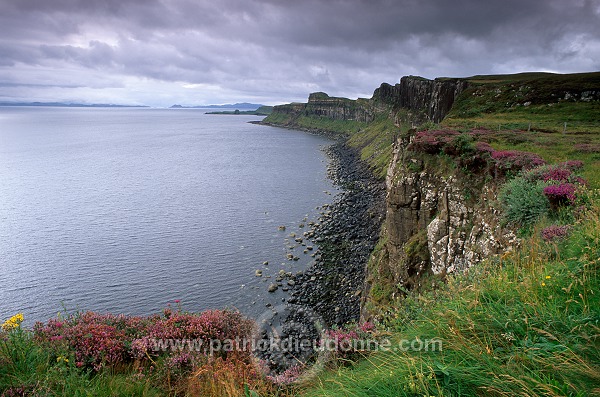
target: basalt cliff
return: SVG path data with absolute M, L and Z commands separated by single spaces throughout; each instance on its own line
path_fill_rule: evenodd
M 519 243 L 515 230 L 501 221 L 501 207 L 497 198 L 500 186 L 508 174 L 518 172 L 524 165 L 512 160 L 504 163 L 491 156 L 495 153 L 489 144 L 501 134 L 509 138 L 510 131 L 493 131 L 473 125 L 463 134 L 447 132 L 448 127 L 437 125 L 447 117 L 464 117 L 496 107 L 504 111 L 517 111 L 536 104 L 551 107 L 577 102 L 596 103 L 600 100 L 600 72 L 584 76 L 536 74 L 515 75 L 509 79 L 490 76 L 478 76 L 466 79 L 446 78 L 431 80 L 413 76 L 403 77 L 397 85 L 382 84 L 369 99 L 351 99 L 331 97 L 324 93 L 310 94 L 308 102 L 277 106 L 263 123 L 343 135 L 380 179 L 385 181 L 385 212 L 379 240 L 361 277 L 365 281 L 362 296 L 363 317 L 384 312 L 391 301 L 402 298 L 408 291 L 420 288 L 432 280 L 442 280 L 449 274 L 463 271 L 484 259 L 513 250 Z

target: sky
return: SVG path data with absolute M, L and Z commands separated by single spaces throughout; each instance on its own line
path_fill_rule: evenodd
M 600 0 L 0 0 L 0 101 L 52 101 L 146 105 L 158 107 L 246 102 L 273 104 L 306 101 L 310 92 L 323 91 L 333 96 L 369 97 L 383 81 L 394 85 L 403 75 L 417 75 L 429 78 L 535 71 L 570 73 L 600 70 Z

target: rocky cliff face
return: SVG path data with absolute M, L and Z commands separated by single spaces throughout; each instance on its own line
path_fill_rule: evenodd
M 497 188 L 494 181 L 471 175 L 467 176 L 456 170 L 445 174 L 440 169 L 421 168 L 422 160 L 411 156 L 411 152 L 406 150 L 407 141 L 399 140 L 394 151 L 394 157 L 388 171 L 387 184 L 387 207 L 386 224 L 387 241 L 386 248 L 390 269 L 395 277 L 394 283 L 410 289 L 417 281 L 416 277 L 426 272 L 442 275 L 464 270 L 486 257 L 509 250 L 517 244 L 518 240 L 512 231 L 503 228 L 499 221 L 501 211 L 497 207 L 496 194 Z M 417 244 L 421 244 L 422 251 L 420 256 L 410 251 Z
M 394 86 L 384 83 L 374 92 L 373 101 L 391 104 L 395 107 L 405 109 L 412 112 L 414 121 L 427 121 L 440 122 L 450 110 L 456 99 L 467 87 L 468 83 L 464 80 L 457 79 L 431 80 L 413 76 L 406 76 L 401 79 L 400 83 Z
M 335 120 L 350 120 L 367 123 L 373 121 L 375 113 L 369 100 L 350 100 L 345 98 L 331 97 L 324 93 L 320 92 L 310 94 L 305 109 L 306 115 L 323 116 Z
M 386 83 L 382 84 L 374 93 L 372 99 L 362 99 L 352 100 L 345 98 L 331 97 L 324 93 L 320 92 L 310 94 L 307 104 L 297 103 L 275 106 L 273 112 L 275 116 L 279 114 L 288 116 L 291 120 L 289 124 L 293 125 L 294 119 L 303 116 L 325 117 L 334 120 L 349 120 L 368 123 L 373 121 L 377 113 L 392 110 L 404 109 L 411 112 L 411 119 L 415 122 L 431 121 L 438 122 L 442 120 L 449 111 L 457 97 L 468 85 L 466 81 L 457 79 L 430 80 L 419 77 L 408 76 L 402 78 L 399 84 L 392 86 Z
M 386 216 L 382 234 L 380 251 L 374 254 L 368 273 L 366 306 L 375 307 L 402 295 L 405 291 L 418 288 L 426 275 L 437 275 L 443 278 L 448 274 L 463 271 L 485 258 L 512 250 L 519 242 L 512 230 L 504 229 L 500 223 L 500 212 L 496 198 L 497 187 L 494 180 L 480 176 L 466 175 L 443 164 L 424 162 L 422 157 L 406 149 L 409 143 L 408 138 L 400 138 L 395 145 L 393 159 L 390 164 L 386 180 Z M 375 283 L 386 291 L 383 301 L 374 302 L 377 298 L 371 289 Z

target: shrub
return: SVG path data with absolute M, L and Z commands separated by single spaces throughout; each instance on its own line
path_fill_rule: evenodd
M 506 183 L 501 190 L 499 197 L 504 207 L 504 212 L 506 220 L 511 223 L 522 225 L 530 225 L 542 216 L 548 213 L 550 206 L 548 199 L 543 193 L 546 183 L 542 181 L 529 182 L 524 176 L 519 176 Z
M 416 134 L 408 148 L 410 150 L 431 154 L 439 154 L 446 144 L 452 141 L 453 138 L 459 135 L 459 132 L 451 130 L 435 130 L 431 131 L 421 131 Z
M 475 152 L 475 148 L 474 141 L 473 137 L 468 134 L 464 133 L 459 135 L 454 136 L 451 140 L 444 145 L 443 150 L 445 154 L 456 156 L 467 156 Z
M 553 207 L 556 208 L 562 205 L 566 205 L 573 204 L 576 198 L 575 194 L 576 192 L 576 186 L 571 183 L 563 183 L 556 185 L 552 185 L 546 186 L 543 190 L 544 195 L 548 198 Z
M 500 199 L 505 208 L 505 216 L 508 221 L 522 225 L 529 225 L 536 221 L 539 217 L 547 213 L 549 209 L 555 210 L 574 204 L 578 198 L 577 193 L 579 185 L 586 185 L 586 181 L 572 172 L 583 167 L 582 161 L 568 161 L 559 164 L 542 166 L 526 172 L 506 184 L 500 195 Z
M 333 348 L 335 356 L 342 359 L 351 360 L 355 360 L 367 353 L 369 349 L 369 345 L 372 341 L 373 335 L 375 328 L 371 322 L 366 322 L 360 325 L 353 325 L 338 329 L 326 330 L 325 337 L 321 342 L 325 348 L 330 350 Z
M 503 151 L 494 151 L 491 155 L 495 162 L 496 174 L 498 176 L 504 176 L 511 172 L 517 172 L 523 170 L 529 170 L 545 164 L 545 162 L 541 157 L 534 153 L 528 152 L 509 150 Z
M 238 312 L 227 310 L 211 310 L 198 314 L 172 310 L 168 308 L 163 311 L 163 316 L 141 317 L 105 314 L 90 312 L 69 316 L 65 319 L 51 319 L 46 324 L 38 323 L 33 327 L 36 340 L 52 349 L 57 355 L 66 350 L 74 354 L 77 367 L 93 368 L 96 372 L 103 367 L 145 358 L 162 354 L 152 350 L 153 345 L 152 341 L 158 339 L 196 340 L 201 341 L 204 349 L 209 349 L 211 341 L 237 340 L 251 335 L 253 322 L 245 318 Z M 185 357 L 180 357 L 174 361 L 183 364 Z M 226 356 L 224 351 L 215 354 Z M 243 352 L 249 356 L 251 352 Z

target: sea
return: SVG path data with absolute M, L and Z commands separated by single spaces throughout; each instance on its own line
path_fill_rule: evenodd
M 27 324 L 84 311 L 147 316 L 171 307 L 189 311 L 230 308 L 254 318 L 287 296 L 280 288 L 274 294 L 266 291 L 280 271 L 298 272 L 310 265 L 314 251 L 305 252 L 301 245 L 292 250 L 299 260 L 287 261 L 288 246 L 296 244 L 290 233 L 301 235 L 319 217 L 321 205 L 330 204 L 338 191 L 327 176 L 328 157 L 323 149 L 332 143 L 329 139 L 309 133 L 249 123 L 263 117 L 244 115 L 209 115 L 202 109 L 12 107 L 0 107 L 0 322 L 21 311 Z

